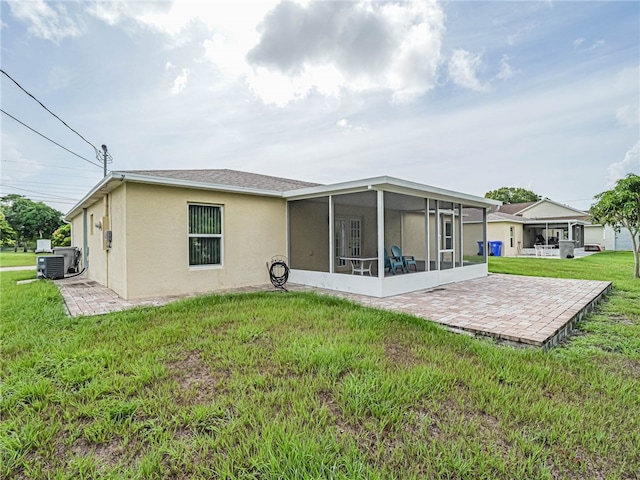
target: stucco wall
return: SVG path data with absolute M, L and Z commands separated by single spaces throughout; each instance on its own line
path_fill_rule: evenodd
M 290 202 L 289 207 L 290 241 L 290 250 L 289 259 L 291 268 L 325 272 L 329 272 L 329 212 L 328 199 L 322 202 L 307 200 Z
M 418 260 L 426 260 L 426 252 L 425 247 L 426 243 L 425 236 L 425 216 L 424 212 L 404 212 L 402 216 L 403 231 L 401 247 L 404 255 L 412 255 Z
M 87 240 L 88 252 L 86 259 L 88 266 L 85 274 L 88 278 L 112 289 L 121 296 L 127 298 L 126 251 L 126 244 L 123 240 L 126 236 L 125 223 L 126 184 L 123 184 L 109 194 L 103 196 L 87 209 Z M 72 246 L 78 247 L 82 252 L 84 247 L 83 232 L 83 212 L 79 211 L 77 215 L 71 219 L 72 229 Z M 106 249 L 105 234 L 109 229 L 112 233 L 113 240 L 110 249 Z
M 584 227 L 584 243 L 590 243 L 599 244 L 605 247 L 605 228 L 601 225 L 591 225 Z
M 219 289 L 269 283 L 266 264 L 275 255 L 286 255 L 286 204 L 285 199 L 130 183 L 127 187 L 127 206 L 126 215 L 128 298 L 137 298 L 160 295 L 215 291 Z M 188 203 L 199 203 L 223 206 L 222 266 L 188 267 Z
M 390 248 L 394 243 L 402 247 L 402 227 L 401 212 L 397 210 L 385 209 L 384 214 L 384 242 L 389 254 L 391 254 Z
M 463 239 L 463 251 L 464 255 L 475 255 L 479 252 L 478 241 L 482 241 L 483 230 L 482 227 L 482 223 L 463 223 L 463 230 L 464 234 Z
M 487 226 L 487 242 L 494 241 L 502 241 L 502 247 L 501 256 L 514 256 L 518 255 L 518 241 L 523 247 L 523 225 L 515 222 L 490 222 Z M 478 241 L 482 239 L 482 223 L 470 223 L 464 225 L 464 251 L 465 255 L 475 255 L 478 251 Z M 514 227 L 514 237 L 513 248 L 510 244 L 510 227 Z
M 564 207 L 560 205 L 556 205 L 548 202 L 541 202 L 541 203 L 530 208 L 523 213 L 523 216 L 530 218 L 539 218 L 580 216 L 580 214 L 573 209 Z
M 357 218 L 361 219 L 362 237 L 362 256 L 367 257 L 372 257 L 377 256 L 377 209 L 374 207 L 359 207 L 347 205 L 341 205 L 337 203 L 334 206 L 334 215 L 337 219 L 338 217 L 349 218 Z

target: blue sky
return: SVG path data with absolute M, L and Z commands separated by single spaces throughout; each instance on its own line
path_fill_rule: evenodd
M 587 209 L 595 196 L 629 172 L 640 173 L 640 2 L 519 1 L 337 2 L 260 1 L 256 2 L 82 2 L 22 0 L 1 2 L 1 68 L 96 147 L 106 143 L 114 160 L 108 169 L 228 168 L 325 183 L 388 175 L 476 195 L 504 186 L 522 187 L 577 208 Z M 0 194 L 17 193 L 45 202 L 66 213 L 102 176 L 102 170 L 64 151 L 2 113 Z M 2 74 L 1 109 L 86 159 L 95 161 L 95 151 Z

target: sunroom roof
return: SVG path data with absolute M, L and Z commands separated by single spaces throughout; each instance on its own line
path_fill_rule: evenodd
M 390 192 L 407 195 L 460 203 L 470 206 L 485 207 L 491 207 L 503 204 L 495 200 L 441 188 L 388 176 L 376 177 L 327 185 L 321 185 L 287 191 L 282 194 L 288 200 L 296 200 L 316 198 L 331 195 L 341 195 L 369 190 Z

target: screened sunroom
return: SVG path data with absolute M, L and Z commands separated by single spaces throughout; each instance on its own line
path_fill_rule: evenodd
M 492 200 L 388 177 L 370 179 L 308 188 L 287 193 L 288 249 L 291 282 L 330 289 L 381 297 L 435 287 L 439 285 L 487 275 L 486 249 L 479 256 L 477 242 L 486 242 L 486 212 L 498 204 Z M 466 208 L 482 209 L 483 218 L 482 238 L 465 239 L 463 220 Z

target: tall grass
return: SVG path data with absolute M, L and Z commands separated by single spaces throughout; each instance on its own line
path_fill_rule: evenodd
M 626 268 L 625 256 L 605 255 L 568 263 L 547 261 L 582 278 L 613 279 L 615 288 L 605 305 L 581 324 L 579 334 L 552 351 L 514 349 L 446 331 L 433 324 L 410 316 L 369 309 L 333 298 L 307 293 L 264 293 L 199 297 L 156 308 L 146 308 L 94 317 L 66 318 L 56 286 L 46 281 L 17 286 L 14 281 L 33 276 L 33 272 L 2 273 L 0 472 L 0 478 L 382 478 L 635 478 L 640 470 L 640 359 L 637 348 L 640 315 L 635 304 L 640 285 L 624 280 L 618 270 Z M 490 269 L 529 274 L 546 273 L 547 264 L 507 259 L 491 259 Z

